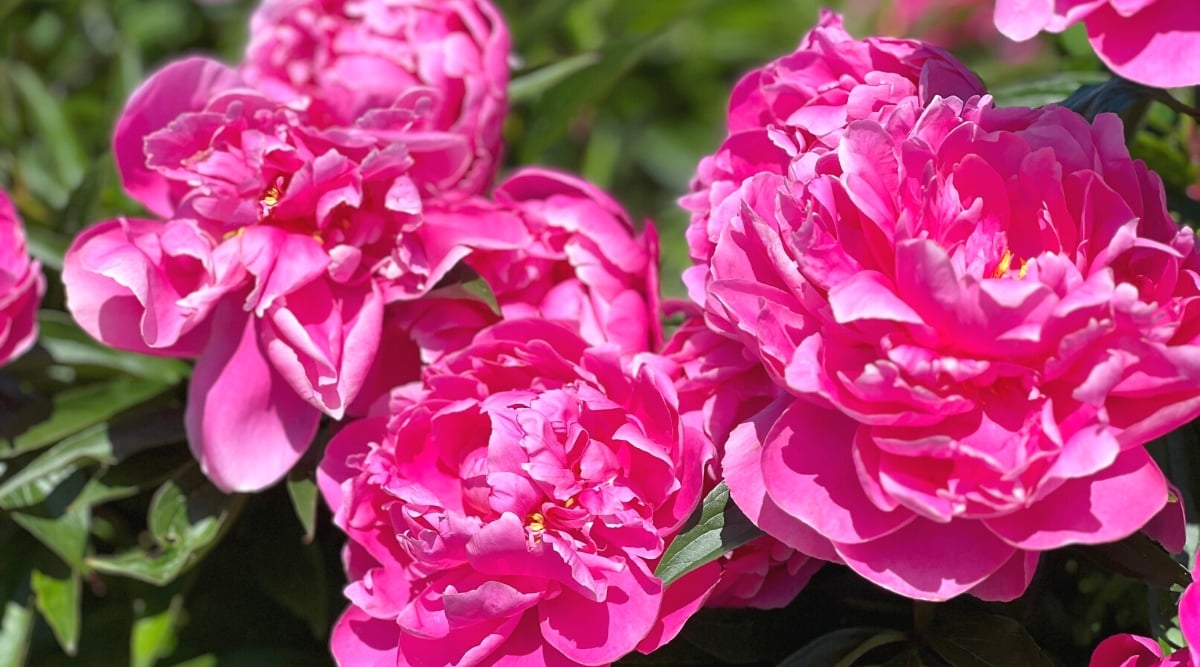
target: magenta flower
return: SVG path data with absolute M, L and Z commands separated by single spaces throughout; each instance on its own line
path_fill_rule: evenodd
M 490 185 L 501 155 L 501 129 L 507 110 L 509 35 L 499 12 L 486 0 L 445 0 L 435 3 L 407 0 L 265 0 L 251 18 L 251 37 L 242 71 L 247 80 L 273 98 L 304 107 L 314 125 L 372 128 L 395 125 L 395 116 L 402 116 L 426 147 L 443 154 L 450 149 L 468 156 L 436 179 L 420 183 L 428 192 L 478 194 Z
M 394 393 L 390 415 L 351 423 L 331 442 L 318 474 L 322 492 L 349 538 L 346 557 L 351 605 L 333 630 L 332 650 L 341 665 L 410 664 L 605 665 L 636 649 L 647 653 L 670 639 L 713 587 L 715 567 L 699 570 L 666 590 L 651 573 L 665 546 L 698 503 L 711 443 L 681 422 L 670 383 L 648 360 L 624 367 L 615 347 L 592 348 L 566 327 L 544 320 L 509 320 L 482 332 L 470 347 L 428 368 L 422 385 L 410 385 Z
M 691 258 L 698 264 L 707 264 L 724 222 L 737 212 L 737 190 L 745 179 L 762 172 L 786 174 L 794 159 L 804 153 L 806 162 L 834 149 L 849 122 L 871 118 L 883 123 L 898 103 L 916 94 L 925 103 L 937 95 L 967 98 L 985 93 L 981 81 L 947 52 L 919 41 L 873 37 L 858 41 L 845 32 L 841 16 L 823 9 L 818 25 L 803 38 L 795 51 L 745 75 L 732 91 L 727 122 L 729 135 L 717 152 L 701 161 L 689 194 L 679 201 L 691 214 L 687 237 Z M 703 269 L 695 267 L 685 271 L 684 280 L 692 299 L 702 306 L 705 300 Z
M 753 350 L 773 379 L 791 394 L 734 431 L 725 446 L 724 473 L 734 500 L 761 528 L 810 555 L 839 560 L 881 586 L 915 598 L 943 600 L 967 591 L 984 598 L 1012 599 L 1024 590 L 1040 552 L 1070 544 L 1118 541 L 1145 525 L 1167 502 L 1167 482 L 1141 445 L 1200 414 L 1200 355 L 1196 236 L 1169 218 L 1160 180 L 1126 152 L 1118 119 L 1108 114 L 1091 125 L 1064 108 L 996 109 L 947 97 L 923 106 L 915 96 L 884 123 L 866 119 L 849 124 L 835 151 L 819 156 L 800 178 L 761 173 L 741 185 L 739 212 L 725 223 L 708 269 L 708 322 Z
M 1200 83 L 1200 13 L 1192 0 L 1068 0 L 1029 2 L 1022 0 L 996 0 L 994 23 L 1003 35 L 1018 41 L 1030 39 L 1041 31 L 1060 32 L 1081 21 L 1085 24 L 1092 47 L 1103 62 L 1119 75 L 1155 87 L 1170 88 Z
M 21 221 L 8 195 L 0 189 L 0 366 L 7 364 L 27 351 L 35 342 L 38 332 L 36 313 L 45 289 L 45 280 L 38 262 L 30 258 L 26 248 L 25 236 Z
M 146 82 L 131 99 L 116 129 L 115 149 L 122 178 L 130 194 L 168 222 L 118 218 L 84 231 L 68 251 L 63 275 L 70 310 L 84 329 L 107 345 L 148 354 L 198 358 L 186 414 L 189 440 L 207 475 L 224 490 L 253 491 L 275 482 L 301 456 L 315 433 L 321 412 L 340 419 L 361 388 L 380 344 L 384 303 L 424 295 L 471 247 L 510 246 L 524 242 L 524 230 L 496 223 L 483 230 L 424 225 L 418 182 L 435 174 L 445 161 L 409 151 L 409 145 L 357 129 L 318 130 L 306 124 L 304 115 L 243 86 L 234 71 L 209 60 L 194 58 L 169 65 Z

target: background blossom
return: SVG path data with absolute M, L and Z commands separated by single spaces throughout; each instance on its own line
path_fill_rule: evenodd
M 39 263 L 28 255 L 22 223 L 7 193 L 0 191 L 0 366 L 8 363 L 28 350 L 34 343 L 38 334 L 38 329 L 36 316 L 38 307 L 45 290 L 45 282 Z

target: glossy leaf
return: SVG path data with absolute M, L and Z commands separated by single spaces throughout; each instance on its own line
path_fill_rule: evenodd
M 17 511 L 10 514 L 14 521 L 73 568 L 83 568 L 91 520 L 91 512 L 89 507 L 78 507 L 60 514 L 46 514 L 40 511 Z
M 305 542 L 311 542 L 315 533 L 318 507 L 318 491 L 315 476 L 315 470 L 301 470 L 297 467 L 288 474 L 286 482 L 287 491 L 294 510 L 303 528 Z
M 41 311 L 38 316 L 40 333 L 39 344 L 46 349 L 56 363 L 73 367 L 92 366 L 117 371 L 167 384 L 177 384 L 190 374 L 190 365 L 177 359 L 148 356 L 125 352 L 104 346 L 90 337 L 75 324 L 68 314 L 58 311 Z
M 1190 584 L 1192 579 L 1186 568 L 1175 561 L 1165 549 L 1142 532 L 1138 532 L 1125 539 L 1114 543 L 1077 547 L 1081 551 L 1089 558 L 1109 570 L 1163 589 L 1169 589 L 1175 585 L 1185 587 Z
M 705 498 L 693 517 L 694 525 L 677 536 L 667 549 L 654 573 L 668 585 L 685 574 L 762 535 L 761 531 L 751 523 L 730 499 L 728 488 L 722 480 Z

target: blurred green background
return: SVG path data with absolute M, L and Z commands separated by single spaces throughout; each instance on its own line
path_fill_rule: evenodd
M 143 438 L 156 419 L 168 434 L 151 434 L 162 447 L 136 453 L 81 451 L 80 440 L 41 438 L 47 453 L 0 450 L 0 487 L 19 490 L 17 501 L 0 492 L 0 667 L 28 652 L 30 665 L 222 667 L 327 665 L 327 631 L 344 604 L 338 552 L 341 538 L 322 513 L 314 535 L 293 514 L 312 520 L 312 488 L 303 468 L 291 483 L 251 498 L 216 499 L 206 495 L 178 433 L 186 365 L 98 349 L 69 324 L 57 284 L 62 252 L 80 229 L 107 217 L 141 211 L 120 189 L 109 148 L 110 132 L 126 98 L 153 69 L 186 53 L 208 53 L 233 64 L 241 58 L 251 0 L 207 6 L 188 0 L 0 0 L 0 186 L 11 191 L 49 278 L 40 348 L 0 374 L 0 433 L 23 414 L 85 406 L 90 412 L 74 426 L 94 425 L 111 441 L 125 428 Z M 680 297 L 679 273 L 687 264 L 684 215 L 676 206 L 699 159 L 720 143 L 729 88 L 747 70 L 790 51 L 814 22 L 820 5 L 807 0 L 502 0 L 513 34 L 513 110 L 506 124 L 506 169 L 539 163 L 573 171 L 610 190 L 638 220 L 654 220 L 662 236 L 665 292 Z M 876 0 L 851 0 L 843 7 L 851 33 L 861 36 L 886 31 L 955 40 L 945 44 L 979 71 L 1002 104 L 1038 104 L 1063 99 L 1081 84 L 1106 79 L 1078 29 L 1020 46 L 1004 42 L 990 29 L 990 3 L 967 0 L 925 0 L 928 10 L 908 19 Z M 639 664 L 756 664 L 782 657 L 807 640 L 851 622 L 909 628 L 914 606 L 829 567 L 789 612 L 743 616 L 705 612 L 670 649 Z M 1076 664 L 1102 634 L 1129 627 L 1145 631 L 1146 587 L 1108 574 L 1069 553 L 1046 558 L 1045 577 L 1028 600 L 1006 611 L 1036 629 L 1037 640 L 1068 664 Z M 1184 146 L 1193 125 L 1157 106 L 1146 116 L 1134 147 L 1163 173 L 1177 201 L 1196 178 Z M 140 554 L 161 569 L 165 555 L 182 558 L 165 588 L 149 584 L 162 570 L 132 578 L 122 553 Z M 150 400 L 128 410 L 111 392 L 151 382 Z M 39 461 L 52 475 L 16 485 L 16 472 Z M 183 503 L 188 516 L 169 515 L 173 502 Z M 60 644 L 77 649 L 75 658 L 64 656 Z M 67 541 L 71 549 L 46 551 Z

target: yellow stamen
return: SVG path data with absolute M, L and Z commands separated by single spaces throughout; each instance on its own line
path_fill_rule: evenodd
M 244 232 L 244 227 L 240 227 L 224 234 L 222 240 L 225 241 L 229 240 L 229 239 L 242 236 Z
M 1006 249 L 1003 254 L 999 262 L 992 273 L 992 278 L 1002 278 L 1008 271 L 1012 263 L 1013 255 L 1011 251 Z
M 534 532 L 543 532 L 545 528 L 545 519 L 543 514 L 539 512 L 533 512 L 528 519 L 528 527 Z
M 261 199 L 262 204 L 269 210 L 278 204 L 281 194 L 280 190 L 276 186 L 272 185 L 265 191 Z
M 569 497 L 563 504 L 564 508 L 569 508 L 573 507 L 576 503 L 575 497 Z

